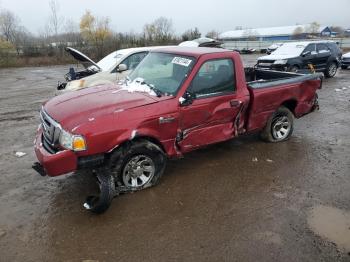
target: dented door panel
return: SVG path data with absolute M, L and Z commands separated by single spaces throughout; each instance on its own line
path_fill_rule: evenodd
M 242 102 L 237 100 L 236 94 L 222 96 L 198 99 L 194 100 L 193 104 L 180 109 L 180 126 L 181 138 L 178 144 L 182 152 L 187 152 L 199 147 L 209 144 L 226 140 L 232 138 L 235 134 L 235 121 L 236 117 L 241 110 Z M 230 101 L 237 101 L 237 103 L 233 103 Z

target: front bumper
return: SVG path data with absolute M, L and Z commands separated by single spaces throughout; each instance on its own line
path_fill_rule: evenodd
M 342 66 L 350 66 L 350 60 L 342 60 L 341 63 Z
M 43 131 L 39 130 L 36 137 L 35 141 L 34 146 L 35 153 L 40 164 L 34 164 L 33 168 L 42 175 L 47 175 L 52 177 L 61 175 L 69 173 L 77 170 L 78 163 L 78 159 L 75 153 L 69 150 L 60 151 L 54 154 L 49 153 L 43 146 L 42 141 L 42 132 Z

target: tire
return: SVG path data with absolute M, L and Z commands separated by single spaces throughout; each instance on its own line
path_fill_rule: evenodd
M 287 108 L 283 106 L 282 106 L 276 110 L 268 120 L 266 125 L 264 129 L 261 133 L 261 138 L 265 141 L 274 143 L 277 142 L 287 141 L 292 134 L 294 125 L 294 117 L 291 111 Z
M 348 66 L 342 65 L 341 64 L 341 69 L 345 70 L 346 68 L 347 70 Z
M 330 62 L 327 66 L 327 67 L 324 73 L 327 78 L 331 78 L 335 76 L 337 72 L 338 66 L 335 62 Z
M 297 73 L 299 70 L 299 66 L 295 65 L 294 65 L 290 67 L 288 71 L 290 72 Z
M 88 210 L 94 213 L 100 214 L 106 211 L 109 207 L 115 195 L 115 183 L 114 178 L 108 170 L 104 169 L 101 168 L 96 176 L 96 181 L 99 187 L 99 194 L 96 196 L 88 196 L 84 204 L 84 207 Z
M 111 155 L 109 167 L 115 179 L 118 186 L 124 187 L 123 192 L 129 192 L 141 190 L 158 184 L 160 179 L 164 172 L 166 167 L 167 157 L 159 146 L 147 140 L 138 140 L 118 149 Z

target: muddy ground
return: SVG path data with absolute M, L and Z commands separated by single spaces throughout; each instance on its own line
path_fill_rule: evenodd
M 121 196 L 115 199 L 107 213 L 97 216 L 84 210 L 82 204 L 87 194 L 90 177 L 83 174 L 76 174 L 55 178 L 41 177 L 31 169 L 31 164 L 36 160 L 33 152 L 33 142 L 35 131 L 39 122 L 38 113 L 41 103 L 53 95 L 55 86 L 67 70 L 66 65 L 57 67 L 9 69 L 0 69 L 0 261 L 82 261 L 87 260 L 110 261 L 350 261 L 350 70 L 341 70 L 334 79 L 327 79 L 319 93 L 321 110 L 296 121 L 294 134 L 290 140 L 283 143 L 271 144 L 262 142 L 257 135 L 250 135 L 232 141 L 219 144 L 188 154 L 184 159 L 169 162 L 165 175 L 158 186 L 141 192 Z M 251 64 L 257 56 L 244 56 L 245 64 Z M 20 158 L 14 155 L 17 150 L 28 154 Z

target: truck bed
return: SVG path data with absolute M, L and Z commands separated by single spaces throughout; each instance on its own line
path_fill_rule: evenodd
M 245 70 L 247 85 L 250 95 L 250 106 L 248 112 L 248 122 L 245 129 L 249 132 L 257 130 L 261 130 L 265 125 L 269 117 L 281 106 L 287 107 L 294 115 L 297 118 L 310 112 L 314 109 L 315 91 L 322 87 L 322 74 L 309 74 L 305 75 L 301 74 L 285 72 L 266 70 L 251 68 L 245 68 Z
M 259 69 L 250 67 L 246 67 L 248 68 L 244 68 L 246 80 L 248 87 L 255 89 L 260 88 L 273 87 L 283 85 L 296 83 L 300 83 L 309 80 L 313 80 L 322 78 L 322 74 L 304 74 L 288 72 Z

